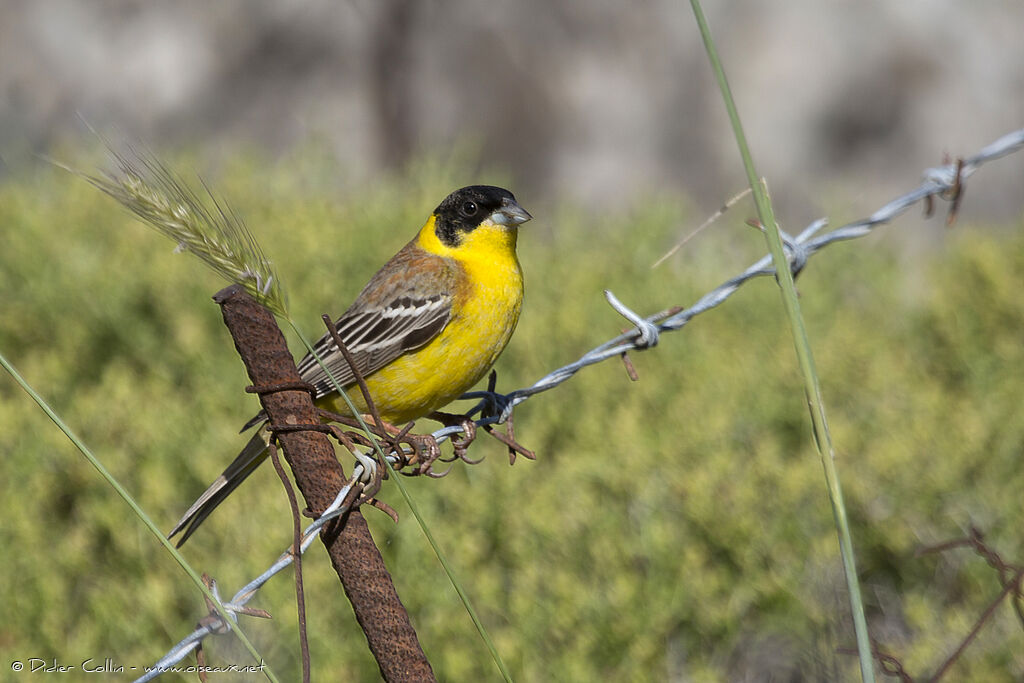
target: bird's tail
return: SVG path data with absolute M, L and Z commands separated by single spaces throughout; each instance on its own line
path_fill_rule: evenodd
M 177 543 L 178 548 L 190 537 L 212 511 L 268 457 L 269 432 L 264 424 L 258 430 L 234 460 L 190 507 L 168 535 L 169 540 L 184 529 L 183 535 Z

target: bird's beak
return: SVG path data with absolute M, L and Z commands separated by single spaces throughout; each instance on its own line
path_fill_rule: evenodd
M 494 223 L 510 227 L 515 227 L 532 219 L 532 216 L 514 200 L 505 197 L 502 201 L 501 207 L 492 214 L 491 219 Z

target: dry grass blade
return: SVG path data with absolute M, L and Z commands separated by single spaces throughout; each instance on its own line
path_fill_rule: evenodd
M 698 234 L 715 222 L 727 211 L 742 199 L 751 193 L 750 187 L 748 187 L 731 198 L 720 208 L 711 215 L 699 226 L 685 236 L 651 265 L 652 269 L 657 267 L 672 256 L 688 242 Z

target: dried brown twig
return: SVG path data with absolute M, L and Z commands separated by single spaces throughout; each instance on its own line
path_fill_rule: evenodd
M 1006 562 L 995 550 L 985 543 L 983 533 L 972 525 L 967 536 L 920 548 L 915 553 L 915 557 L 946 552 L 959 548 L 969 547 L 997 571 L 1002 590 L 996 598 L 992 600 L 975 622 L 971 629 L 954 650 L 942 663 L 933 675 L 927 679 L 928 683 L 937 683 L 947 674 L 992 617 L 1001 603 L 1009 596 L 1024 629 L 1024 567 Z M 872 642 L 872 655 L 886 675 L 899 678 L 902 683 L 914 683 L 915 679 L 906 671 L 902 663 L 896 656 L 882 651 L 877 642 Z M 843 654 L 857 654 L 856 650 L 842 647 L 839 652 Z

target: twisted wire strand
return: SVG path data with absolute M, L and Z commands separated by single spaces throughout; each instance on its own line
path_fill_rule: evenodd
M 619 356 L 625 352 L 649 348 L 657 343 L 657 337 L 651 340 L 650 324 L 658 333 L 680 329 L 696 316 L 720 305 L 748 281 L 758 277 L 774 276 L 775 272 L 770 255 L 766 255 L 742 272 L 706 294 L 690 307 L 671 315 L 664 311 L 642 319 L 612 297 L 609 301 L 615 309 L 629 319 L 640 321 L 638 328 L 622 334 L 590 350 L 574 362 L 550 372 L 530 386 L 502 395 L 489 392 L 469 392 L 461 397 L 484 399 L 469 414 L 485 410 L 488 403 L 500 405 L 499 414 L 486 416 L 476 421 L 478 425 L 505 423 L 513 408 L 537 394 L 550 390 L 564 382 L 585 367 Z M 812 223 L 795 238 L 782 231 L 783 241 L 792 269 L 798 273 L 814 254 L 831 244 L 865 236 L 881 225 L 891 221 L 925 198 L 935 196 L 944 197 L 984 164 L 1020 150 L 1024 145 L 1024 128 L 1004 135 L 961 162 L 926 169 L 920 186 L 891 201 L 866 218 L 846 224 L 818 237 L 813 237 L 827 225 L 827 219 L 820 219 Z M 440 440 L 460 431 L 457 426 L 436 431 L 432 434 Z

